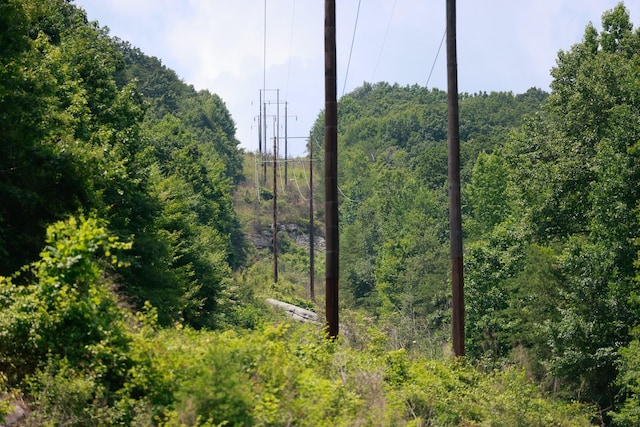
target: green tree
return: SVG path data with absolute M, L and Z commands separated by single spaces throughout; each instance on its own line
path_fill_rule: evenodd
M 389 336 L 397 337 L 392 344 L 400 346 L 423 345 L 441 350 L 441 341 L 448 322 L 449 288 L 447 281 L 447 204 L 446 92 L 413 86 L 402 87 L 385 83 L 366 84 L 341 98 L 339 109 L 339 186 L 345 196 L 341 200 L 341 292 L 348 306 L 367 309 L 389 326 Z M 469 213 L 476 216 L 474 238 L 482 237 L 508 217 L 513 207 L 510 198 L 505 196 L 512 172 L 509 160 L 497 151 L 506 144 L 509 134 L 523 123 L 525 116 L 536 111 L 547 96 L 543 91 L 532 89 L 523 94 L 500 93 L 461 95 L 464 142 L 463 169 L 465 179 L 472 179 Z M 312 141 L 322 140 L 321 116 L 313 128 Z
M 622 404 L 611 414 L 615 425 L 631 427 L 640 423 L 640 342 L 638 339 L 638 329 L 633 332 L 634 339 L 626 346 L 619 349 L 620 358 L 619 373 L 617 380 L 617 384 L 621 387 L 620 398 Z
M 2 19 L 0 103 L 0 222 L 0 274 L 8 274 L 36 259 L 44 241 L 46 225 L 81 210 L 94 212 L 108 220 L 112 231 L 123 239 L 135 235 L 133 248 L 126 256 L 132 267 L 124 273 L 120 291 L 140 307 L 148 298 L 162 305 L 161 319 L 166 323 L 181 318 L 198 325 L 212 326 L 218 295 L 230 275 L 230 264 L 237 268 L 244 259 L 242 232 L 233 210 L 231 189 L 241 177 L 237 166 L 240 156 L 233 121 L 219 96 L 206 92 L 197 92 L 154 59 L 109 36 L 108 30 L 88 21 L 85 12 L 64 0 L 44 1 L 14 0 L 2 4 Z
M 495 153 L 487 154 L 483 152 L 478 157 L 474 165 L 471 180 L 466 187 L 465 198 L 469 206 L 468 217 L 473 219 L 464 224 L 473 233 L 481 235 L 491 230 L 506 219 L 510 213 L 510 207 L 508 191 L 509 170 L 507 164 L 500 155 Z
M 640 113 L 638 78 L 640 31 L 633 32 L 627 9 L 621 4 L 602 15 L 603 29 L 599 34 L 592 25 L 587 26 L 583 40 L 568 51 L 559 53 L 557 65 L 552 71 L 553 80 L 544 113 L 527 120 L 520 131 L 514 134 L 500 152 L 508 172 L 507 197 L 511 214 L 495 231 L 506 227 L 517 232 L 519 243 L 527 257 L 515 264 L 515 270 L 505 271 L 512 245 L 491 248 L 494 231 L 487 242 L 478 241 L 479 254 L 497 252 L 491 257 L 470 256 L 470 288 L 480 303 L 469 301 L 470 310 L 481 309 L 470 315 L 470 330 L 477 341 L 483 335 L 475 320 L 488 319 L 499 322 L 495 330 L 521 337 L 519 343 L 525 345 L 546 368 L 555 385 L 571 395 L 597 402 L 603 409 L 612 405 L 616 391 L 614 383 L 619 348 L 630 342 L 630 329 L 639 322 L 637 306 L 629 297 L 638 291 L 635 241 L 640 231 L 637 215 L 639 173 L 636 148 L 640 134 L 637 118 Z M 528 297 L 539 312 L 533 317 L 524 310 L 522 297 Z M 482 297 L 492 290 L 500 297 L 496 304 L 482 304 Z M 529 336 L 521 336 L 518 325 L 526 321 L 533 322 Z M 511 342 L 497 353 L 504 355 L 515 342 Z M 491 315 L 498 306 L 499 316 Z
M 638 323 L 637 310 L 629 304 L 629 296 L 637 291 L 634 263 L 636 252 L 630 242 L 638 236 L 640 229 L 634 211 L 638 202 L 638 186 L 633 184 L 639 179 L 636 155 L 631 150 L 638 142 L 640 127 L 632 118 L 640 115 L 640 104 L 636 95 L 640 87 L 635 77 L 640 61 L 640 32 L 633 33 L 627 10 L 620 3 L 616 8 L 603 14 L 603 30 L 598 37 L 591 26 L 587 28 L 583 42 L 568 52 L 559 54 L 558 66 L 553 72 L 554 79 L 550 108 L 554 117 L 564 117 L 556 122 L 567 144 L 563 149 L 575 152 L 568 164 L 561 159 L 556 163 L 557 177 L 573 176 L 579 186 L 572 193 L 579 196 L 569 198 L 568 208 L 574 212 L 585 212 L 582 233 L 570 237 L 561 265 L 566 276 L 565 300 L 566 310 L 557 331 L 555 342 L 564 342 L 555 350 L 554 363 L 558 369 L 567 373 L 567 377 L 588 385 L 587 390 L 605 406 L 611 401 L 610 383 L 615 375 L 617 347 L 629 341 L 629 327 Z M 564 202 L 564 195 L 558 198 Z
M 115 48 L 105 32 L 88 23 L 83 12 L 64 1 L 33 2 L 26 0 L 6 5 L 25 18 L 22 25 L 18 19 L 12 28 L 20 33 L 17 44 L 7 40 L 4 49 L 13 50 L 16 56 L 2 56 L 9 66 L 2 69 L 6 74 L 1 91 L 3 111 L 0 121 L 0 131 L 3 135 L 0 195 L 0 219 L 3 223 L 1 240 L 5 253 L 1 269 L 5 274 L 35 258 L 44 238 L 44 228 L 47 223 L 63 217 L 79 208 L 98 209 L 106 216 L 112 216 L 114 226 L 119 225 L 121 217 L 133 218 L 136 206 L 144 206 L 144 168 L 135 154 L 139 151 L 137 129 L 137 123 L 142 116 L 141 102 L 129 86 L 118 90 L 111 76 L 120 63 Z

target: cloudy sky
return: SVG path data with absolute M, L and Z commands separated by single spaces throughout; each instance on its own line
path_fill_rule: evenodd
M 276 115 L 276 99 L 288 103 L 288 136 L 305 136 L 324 105 L 324 2 L 319 0 L 75 0 L 75 4 L 85 9 L 90 19 L 110 28 L 111 34 L 127 41 L 149 55 L 155 56 L 196 89 L 207 89 L 222 96 L 235 121 L 238 138 L 245 149 L 255 151 L 258 145 L 257 120 L 260 88 L 266 88 L 267 100 L 272 103 L 268 115 Z M 614 7 L 620 0 L 495 0 L 489 1 L 457 0 L 459 88 L 461 92 L 496 91 L 524 92 L 532 86 L 548 90 L 551 71 L 559 50 L 566 50 L 581 41 L 586 25 L 591 21 L 599 30 L 603 12 Z M 446 64 L 445 47 L 437 54 L 445 29 L 445 0 L 339 0 L 337 6 L 338 80 L 338 97 L 368 82 L 385 81 L 402 85 L 425 85 L 446 90 Z M 636 27 L 640 24 L 640 3 L 627 0 L 626 6 Z M 289 143 L 290 152 L 302 155 L 304 142 L 292 139 Z M 280 108 L 281 128 L 279 135 L 284 136 L 284 103 Z M 271 121 L 268 134 L 273 136 L 274 126 Z

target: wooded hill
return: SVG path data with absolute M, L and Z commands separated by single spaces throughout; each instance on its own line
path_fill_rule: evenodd
M 600 34 L 590 23 L 581 42 L 558 54 L 550 95 L 534 88 L 521 95 L 503 93 L 460 95 L 463 222 L 465 245 L 466 336 L 468 357 L 494 367 L 512 363 L 524 365 L 532 376 L 560 395 L 595 402 L 604 415 L 613 408 L 614 402 L 638 387 L 636 374 L 616 378 L 619 367 L 638 362 L 625 347 L 637 345 L 634 329 L 640 319 L 638 300 L 638 197 L 640 125 L 640 31 L 634 30 L 623 4 L 603 14 Z M 434 342 L 448 339 L 449 305 L 446 182 L 446 93 L 417 87 L 400 87 L 384 84 L 366 85 L 343 97 L 339 103 L 340 185 L 345 197 L 341 205 L 341 285 L 348 305 L 365 309 L 386 322 L 397 346 L 434 348 Z M 321 120 L 314 127 L 314 141 L 321 141 Z
M 133 241 L 132 249 L 121 258 L 131 266 L 117 273 L 123 276 L 121 291 L 138 308 L 147 300 L 157 307 L 163 324 L 180 319 L 195 326 L 215 326 L 216 300 L 232 269 L 242 263 L 243 251 L 241 232 L 233 208 L 231 193 L 234 183 L 241 179 L 241 155 L 235 135 L 235 126 L 221 98 L 206 91 L 197 92 L 159 62 L 122 41 L 110 38 L 107 31 L 88 21 L 83 11 L 64 1 L 9 1 L 2 4 L 2 100 L 0 162 L 0 274 L 9 275 L 36 258 L 44 245 L 47 225 L 79 212 L 108 221 L 110 231 L 124 241 Z
M 322 312 L 322 286 L 317 306 L 307 299 L 307 251 L 279 233 L 282 275 L 277 284 L 272 280 L 269 249 L 257 250 L 245 236 L 269 228 L 268 182 L 256 190 L 254 155 L 239 150 L 233 119 L 217 94 L 194 90 L 160 62 L 110 34 L 67 0 L 5 0 L 0 7 L 0 416 L 25 408 L 22 425 L 150 425 L 467 426 L 472 425 L 581 426 L 589 423 L 632 426 L 639 424 L 640 359 L 638 335 L 638 144 L 640 140 L 640 31 L 634 30 L 623 4 L 603 15 L 603 31 L 587 26 L 583 41 L 559 55 L 551 92 L 464 94 L 460 95 L 468 357 L 453 361 L 449 355 L 449 310 L 446 159 L 446 93 L 436 89 L 367 83 L 339 101 L 341 259 L 342 337 L 337 341 L 326 340 L 319 326 L 295 324 L 264 305 L 265 297 L 278 298 Z M 306 206 L 293 189 L 278 201 L 283 221 L 308 226 Z M 316 153 L 322 153 L 322 117 L 318 118 L 310 137 Z M 323 221 L 322 191 L 316 191 L 318 225 Z M 322 159 L 314 165 L 321 189 Z M 303 182 L 303 170 L 290 172 Z M 321 283 L 322 258 L 316 264 Z

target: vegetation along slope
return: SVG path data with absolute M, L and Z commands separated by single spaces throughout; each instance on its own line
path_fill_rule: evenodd
M 157 59 L 112 36 L 66 0 L 6 0 L 0 3 L 0 416 L 23 425 L 110 426 L 290 426 L 529 426 L 640 425 L 639 262 L 640 35 L 623 4 L 603 14 L 600 33 L 589 23 L 582 41 L 558 55 L 550 94 L 534 87 L 524 93 L 460 94 L 465 248 L 467 358 L 455 361 L 449 356 L 450 304 L 447 248 L 446 93 L 436 89 L 367 83 L 339 100 L 342 337 L 335 341 L 325 339 L 320 325 L 295 323 L 264 305 L 265 298 L 278 298 L 322 313 L 322 245 L 317 245 L 317 302 L 308 299 L 308 251 L 293 235 L 308 232 L 310 220 L 305 199 L 309 159 L 300 159 L 283 194 L 278 198 L 280 277 L 274 284 L 270 249 L 255 244 L 251 237 L 269 235 L 273 182 L 257 180 L 254 154 L 242 152 L 235 137 L 235 124 L 220 96 L 188 86 Z M 322 235 L 322 158 L 315 161 L 315 231 Z M 315 153 L 322 153 L 323 119 L 321 114 L 309 137 Z

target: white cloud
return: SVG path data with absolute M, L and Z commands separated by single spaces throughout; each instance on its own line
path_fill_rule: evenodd
M 195 86 L 201 86 L 207 82 L 225 74 L 233 75 L 242 81 L 257 71 L 262 72 L 264 63 L 264 3 L 253 0 L 239 0 L 231 2 L 221 2 L 202 0 L 190 0 L 182 15 L 177 19 L 173 19 L 167 30 L 166 40 L 168 53 L 176 62 L 189 64 L 190 73 L 188 77 L 193 78 Z M 296 25 L 292 31 L 291 18 L 293 11 L 293 0 L 278 3 L 268 9 L 267 20 L 267 47 L 266 64 L 267 70 L 277 65 L 287 64 L 291 54 L 296 58 L 306 60 L 322 54 L 313 50 L 315 37 L 309 37 L 309 8 L 297 8 Z
M 158 57 L 187 82 L 199 89 L 206 88 L 220 95 L 226 103 L 237 124 L 237 135 L 245 147 L 253 149 L 257 146 L 254 117 L 257 113 L 258 92 L 263 83 L 264 0 L 76 0 L 76 4 L 86 8 L 90 17 L 111 28 L 112 34 L 129 41 L 146 53 Z M 614 7 L 620 0 L 496 0 L 489 2 L 457 0 L 458 57 L 460 90 L 467 92 L 502 90 L 523 91 L 532 86 L 547 88 L 550 81 L 549 70 L 555 63 L 557 52 L 581 41 L 585 27 L 590 20 L 599 29 L 602 13 Z M 425 84 L 445 27 L 444 0 L 367 0 L 362 2 L 354 48 L 346 88 L 347 93 L 365 81 L 382 80 L 402 84 Z M 293 133 L 306 134 L 323 105 L 324 71 L 324 15 L 323 2 L 306 0 L 267 0 L 266 88 L 279 88 L 290 103 L 290 114 L 298 116 Z M 338 96 L 342 93 L 358 4 L 357 0 L 337 1 L 338 59 Z M 446 59 L 444 45 L 429 85 L 446 89 Z M 640 23 L 640 6 L 626 2 L 636 26 Z

